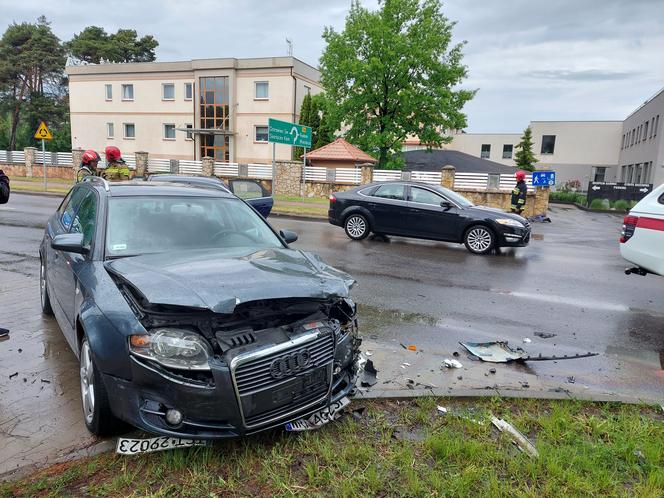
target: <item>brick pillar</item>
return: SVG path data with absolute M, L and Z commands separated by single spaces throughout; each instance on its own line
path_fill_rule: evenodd
M 450 189 L 454 189 L 455 172 L 456 170 L 454 166 L 450 165 L 447 165 L 442 168 L 441 173 L 441 186 Z
M 141 151 L 137 151 L 135 154 L 136 167 L 135 172 L 135 177 L 143 178 L 147 178 L 148 172 L 148 166 L 149 156 L 148 152 Z
M 36 163 L 36 147 L 26 147 L 24 149 L 25 157 L 26 177 L 33 177 L 33 167 Z
M 82 156 L 84 152 L 80 147 L 76 149 L 72 149 L 72 165 L 74 178 L 76 179 L 81 166 Z
M 361 171 L 361 184 L 370 184 L 373 180 L 373 173 L 374 165 L 370 163 L 359 164 Z
M 211 157 L 203 157 L 202 160 L 202 175 L 205 176 L 214 176 L 214 159 Z
M 550 191 L 549 187 L 535 187 L 534 211 L 534 215 L 546 215 L 548 208 Z
M 278 161 L 275 163 L 276 175 L 276 191 L 272 194 L 281 195 L 299 196 L 301 192 L 302 168 L 303 166 L 301 162 L 289 161 Z

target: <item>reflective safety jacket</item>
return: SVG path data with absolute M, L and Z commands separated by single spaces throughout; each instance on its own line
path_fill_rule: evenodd
M 511 209 L 518 210 L 523 210 L 526 202 L 527 190 L 527 186 L 524 180 L 520 180 L 522 181 L 518 181 L 516 185 L 512 191 L 511 200 Z
M 104 171 L 103 169 L 103 176 L 108 180 L 128 180 L 130 176 L 130 172 L 128 167 L 126 163 L 121 159 L 120 161 L 107 163 L 109 164 Z

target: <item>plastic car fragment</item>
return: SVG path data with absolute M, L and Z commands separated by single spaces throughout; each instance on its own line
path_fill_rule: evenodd
M 539 457 L 539 453 L 533 444 L 519 431 L 507 422 L 492 415 L 491 420 L 493 425 L 501 432 L 507 432 L 512 436 L 515 443 L 520 450 L 527 453 L 533 457 Z

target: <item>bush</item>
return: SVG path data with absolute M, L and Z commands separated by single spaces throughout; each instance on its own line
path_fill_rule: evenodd
M 607 210 L 610 209 L 610 203 L 608 199 L 599 199 L 597 198 L 592 200 L 589 207 L 592 209 L 603 209 Z
M 618 200 L 614 202 L 613 207 L 615 210 L 622 211 L 627 211 L 629 208 L 629 202 L 625 200 Z
M 575 202 L 581 205 L 586 206 L 587 204 L 587 199 L 586 195 L 578 193 L 577 193 L 575 197 L 574 202 Z

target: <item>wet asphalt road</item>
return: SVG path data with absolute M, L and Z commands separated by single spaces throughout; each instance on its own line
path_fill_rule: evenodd
M 566 395 L 611 399 L 662 401 L 664 390 L 664 277 L 625 276 L 617 242 L 621 217 L 556 207 L 550 211 L 553 224 L 534 224 L 534 236 L 529 248 L 502 250 L 498 255 L 474 256 L 458 245 L 405 239 L 350 241 L 341 229 L 323 222 L 270 218 L 276 229 L 291 228 L 301 235 L 293 247 L 317 252 L 329 263 L 352 274 L 359 281 L 352 294 L 360 306 L 360 323 L 365 339 L 363 349 L 370 352 L 379 371 L 378 381 L 368 395 L 398 394 L 413 389 L 415 394 L 502 394 L 532 396 L 555 396 Z M 77 363 L 53 319 L 40 316 L 38 290 L 38 248 L 45 222 L 60 202 L 60 198 L 13 194 L 9 205 L 0 206 L 0 325 L 11 329 L 11 340 L 0 343 L 0 474 L 23 465 L 55 458 L 73 447 L 84 447 L 95 440 L 86 432 L 81 415 Z M 497 365 L 495 375 L 487 372 L 492 365 L 471 361 L 458 345 L 459 340 L 476 341 L 505 340 L 534 354 L 569 355 L 591 351 L 601 354 L 591 359 Z M 461 370 L 441 370 L 442 359 L 451 358 L 454 351 L 460 352 Z M 418 352 L 404 350 L 400 344 L 417 346 Z M 536 333 L 556 334 L 547 340 Z M 533 340 L 524 345 L 523 337 Z

